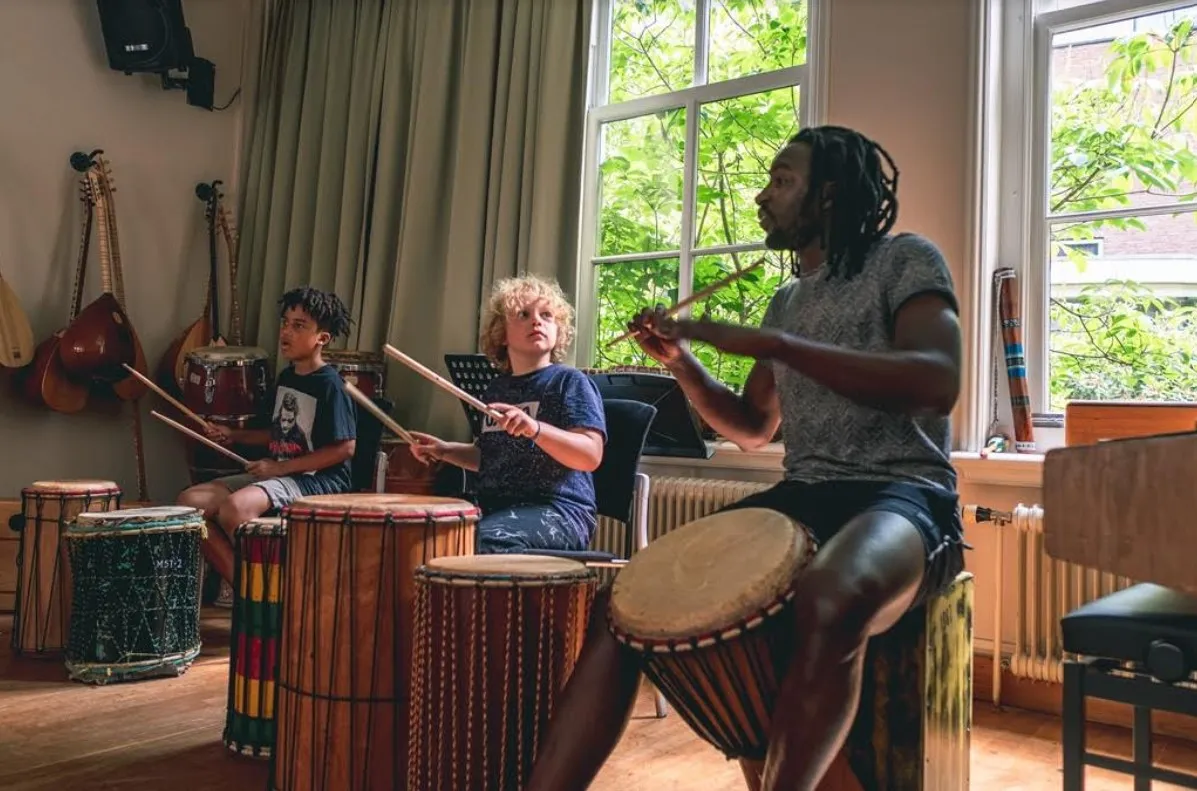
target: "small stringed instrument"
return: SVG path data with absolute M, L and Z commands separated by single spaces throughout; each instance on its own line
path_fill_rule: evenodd
M 32 362 L 34 349 L 34 335 L 27 316 L 22 307 L 18 298 L 0 273 L 0 365 L 11 368 L 21 368 Z
M 182 395 L 187 354 L 197 348 L 213 345 L 223 345 L 224 341 L 219 332 L 218 293 L 216 242 L 216 227 L 218 218 L 215 206 L 220 196 L 216 189 L 220 182 L 215 180 L 212 184 L 200 183 L 195 188 L 195 195 L 205 203 L 205 212 L 209 244 L 209 272 L 204 306 L 199 317 L 174 339 L 159 361 L 156 378 L 161 386 L 173 395 Z
M 103 153 L 99 149 L 89 156 L 78 152 L 72 155 L 72 165 L 79 169 L 83 164 L 99 219 L 98 230 L 101 264 L 101 295 L 81 310 L 65 331 L 60 343 L 59 358 L 68 375 L 80 380 L 98 379 L 102 381 L 113 381 L 127 376 L 121 363 L 134 364 L 136 355 L 135 340 L 131 325 L 113 291 L 115 287 L 107 262 L 110 258 L 111 226 L 107 219 L 108 204 L 101 173 L 97 170 L 94 157 Z
M 230 295 L 229 326 L 232 345 L 240 346 L 243 342 L 238 300 L 238 267 L 237 248 L 238 242 L 234 222 L 219 195 L 217 212 L 218 224 L 223 236 L 229 261 Z
M 94 213 L 94 206 L 88 181 L 83 178 L 80 183 L 80 200 L 84 207 L 84 215 L 70 311 L 67 324 L 40 343 L 35 350 L 33 362 L 21 384 L 23 394 L 28 402 L 36 406 L 44 405 L 55 411 L 66 413 L 80 412 L 88 402 L 89 391 L 86 382 L 72 379 L 62 365 L 60 357 L 61 340 L 68 326 L 75 320 L 81 307 Z

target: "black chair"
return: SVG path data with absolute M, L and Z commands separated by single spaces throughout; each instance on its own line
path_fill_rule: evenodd
M 1197 598 L 1155 584 L 1141 583 L 1092 601 L 1070 612 L 1061 619 L 1063 650 L 1078 657 L 1064 660 L 1063 718 L 1063 791 L 1083 791 L 1086 764 L 1134 776 L 1134 789 L 1149 789 L 1153 780 L 1197 789 L 1197 777 L 1152 766 L 1152 710 L 1163 710 L 1197 717 L 1197 689 L 1178 682 L 1192 682 L 1197 665 Z M 1085 704 L 1088 697 L 1128 703 L 1133 707 L 1132 762 L 1092 753 L 1085 749 Z
M 359 492 L 382 491 L 377 487 L 375 475 L 378 464 L 377 456 L 380 450 L 384 427 L 377 417 L 354 402 L 356 413 L 356 443 L 354 455 L 351 461 L 351 469 L 352 491 Z M 393 402 L 383 397 L 376 396 L 371 399 L 384 413 L 389 415 L 393 408 Z
M 619 554 L 599 551 L 531 550 L 527 553 L 571 559 L 595 568 L 619 568 L 626 565 L 634 547 L 638 550 L 647 546 L 648 505 L 651 482 L 649 476 L 637 470 L 650 427 L 657 413 L 656 407 L 640 402 L 621 399 L 607 399 L 603 401 L 607 434 L 603 460 L 593 475 L 596 495 L 596 504 L 599 515 L 621 522 L 624 526 L 623 552 Z M 659 690 L 654 693 L 657 717 L 664 717 L 667 712 L 666 702 Z

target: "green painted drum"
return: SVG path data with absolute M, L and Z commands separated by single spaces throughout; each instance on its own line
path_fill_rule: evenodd
M 73 583 L 70 629 L 65 663 L 71 679 L 93 684 L 182 675 L 200 652 L 200 619 L 201 543 L 207 531 L 199 510 L 177 505 L 78 514 L 64 535 Z

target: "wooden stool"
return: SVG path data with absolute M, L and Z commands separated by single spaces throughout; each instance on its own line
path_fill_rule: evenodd
M 1197 776 L 1153 767 L 1151 711 L 1158 709 L 1197 717 L 1197 690 L 1192 686 L 1197 665 L 1197 598 L 1159 585 L 1142 583 L 1087 603 L 1061 618 L 1064 651 L 1079 656 L 1064 661 L 1063 720 L 1063 788 L 1067 791 L 1083 791 L 1086 764 L 1132 775 L 1135 789 L 1149 789 L 1153 780 L 1197 789 Z M 1134 706 L 1132 762 L 1085 751 L 1085 703 L 1087 697 L 1123 702 Z
M 961 572 L 946 590 L 907 614 L 887 632 L 869 641 L 862 683 L 861 704 L 845 745 L 849 763 L 861 787 L 881 791 L 964 791 L 969 785 L 972 708 L 974 578 L 970 572 Z

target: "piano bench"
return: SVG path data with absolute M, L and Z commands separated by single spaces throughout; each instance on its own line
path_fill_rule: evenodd
M 1150 788 L 1152 779 L 1197 790 L 1197 777 L 1152 766 L 1152 710 L 1162 710 L 1197 717 L 1197 597 L 1144 582 L 1085 604 L 1061 618 L 1064 659 L 1063 722 L 1063 791 L 1083 791 L 1085 766 L 1094 766 L 1134 776 L 1136 790 Z M 1125 703 L 1133 706 L 1132 761 L 1090 753 L 1085 749 L 1086 701 L 1090 697 Z

